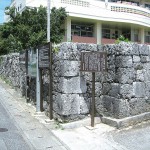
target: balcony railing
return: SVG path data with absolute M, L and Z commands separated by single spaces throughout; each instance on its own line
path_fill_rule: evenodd
M 145 7 L 144 5 L 139 5 L 139 7 L 136 3 L 126 2 L 122 3 L 119 1 L 115 3 L 110 3 L 110 7 L 109 8 L 111 11 L 120 12 L 134 14 L 135 14 L 143 16 L 148 17 L 150 18 L 150 9 Z
M 111 2 L 120 4 L 127 5 L 137 6 L 143 8 L 150 9 L 150 7 L 147 7 L 145 3 L 145 5 L 140 3 L 141 2 L 134 1 L 136 2 L 132 1 L 130 2 L 118 0 L 112 0 L 108 2 Z M 149 3 L 149 5 L 150 5 L 150 4 Z
M 86 1 L 80 0 L 61 0 L 61 3 L 63 3 L 67 4 L 80 6 L 85 7 L 89 7 L 89 5 L 90 3 Z

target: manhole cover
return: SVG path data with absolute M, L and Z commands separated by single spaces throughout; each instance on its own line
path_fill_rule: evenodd
M 0 128 L 0 132 L 7 132 L 9 130 L 6 128 Z

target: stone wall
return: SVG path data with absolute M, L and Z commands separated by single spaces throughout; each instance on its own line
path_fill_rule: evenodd
M 104 46 L 104 50 L 108 52 L 108 69 L 112 78 L 112 80 L 107 82 L 103 84 L 103 91 L 105 92 L 100 98 L 103 104 L 104 112 L 103 110 L 104 115 L 112 116 L 113 117 L 118 118 L 122 118 L 139 114 L 150 111 L 150 75 L 149 77 L 150 69 L 150 47 L 146 45 L 140 45 L 132 43 L 128 44 L 126 43 L 122 43 L 118 45 Z
M 122 43 L 115 45 L 104 45 L 104 46 L 93 44 L 62 43 L 59 47 L 59 51 L 56 55 L 55 53 L 53 71 L 54 69 L 54 85 L 53 83 L 54 91 L 54 109 L 61 117 L 74 119 L 82 117 L 89 114 L 91 98 L 92 73 L 86 73 L 80 72 L 80 56 L 82 51 L 103 51 L 107 52 L 108 56 L 108 72 L 102 73 L 96 73 L 96 93 L 95 97 L 96 101 L 96 114 L 99 116 L 108 116 L 116 118 L 122 118 L 139 114 L 150 111 L 150 50 L 149 46 L 145 45 L 140 45 L 133 43 Z
M 122 43 L 114 45 L 104 45 L 104 46 L 93 44 L 63 43 L 58 46 L 58 52 L 53 55 L 53 101 L 54 117 L 63 121 L 68 121 L 81 119 L 85 117 L 89 114 L 90 110 L 91 100 L 92 73 L 84 72 L 80 72 L 80 60 L 81 52 L 86 51 L 103 51 L 107 52 L 108 56 L 108 71 L 103 73 L 96 73 L 96 93 L 95 97 L 96 101 L 96 116 L 109 116 L 115 118 L 122 118 L 139 114 L 150 111 L 150 47 L 145 45 L 140 45 L 133 43 Z M 25 81 L 25 71 L 23 67 L 20 67 L 18 54 L 11 54 L 11 55 L 3 57 L 3 61 L 1 61 L 0 72 L 3 76 L 8 77 L 12 81 L 13 85 L 21 89 L 25 89 L 24 85 Z M 43 77 L 44 87 L 42 92 L 44 93 L 43 100 L 44 98 L 44 108 L 48 113 L 48 103 L 49 99 L 48 92 L 48 88 L 49 80 L 47 71 L 43 71 Z M 30 79 L 31 83 L 29 87 L 32 98 L 35 104 L 35 79 Z
M 59 52 L 54 55 L 53 76 L 53 87 L 54 111 L 56 111 L 63 121 L 64 120 L 73 120 L 82 118 L 89 113 L 89 101 L 88 97 L 86 80 L 84 76 L 80 71 L 80 52 L 79 43 L 78 45 L 73 43 L 62 43 L 59 48 Z M 90 48 L 90 45 L 86 45 L 85 48 Z M 93 49 L 93 44 L 92 47 Z
M 17 53 L 11 53 L 13 54 L 5 55 L 0 57 L 0 76 L 2 77 L 6 80 L 15 88 L 20 90 L 23 96 L 25 96 L 25 87 L 26 89 L 25 84 L 25 66 L 20 64 L 19 61 L 19 54 Z

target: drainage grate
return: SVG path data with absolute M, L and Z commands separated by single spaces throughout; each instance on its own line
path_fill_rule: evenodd
M 7 132 L 9 130 L 6 128 L 0 128 L 0 132 Z

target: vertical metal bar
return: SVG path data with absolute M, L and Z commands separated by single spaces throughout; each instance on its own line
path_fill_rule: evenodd
M 51 14 L 50 6 L 51 8 L 50 4 L 51 6 L 51 1 L 49 0 L 47 0 L 47 42 L 50 42 L 50 12 Z
M 25 92 L 26 96 L 25 94 L 26 100 L 27 103 L 29 100 L 29 82 L 28 69 L 28 50 L 26 50 L 25 53 L 25 65 L 26 79 L 26 94 Z
M 49 46 L 50 52 L 50 62 L 49 75 L 49 98 L 50 96 L 49 101 L 49 110 L 50 112 L 49 111 L 50 115 L 50 120 L 54 119 L 53 118 L 53 97 L 52 92 L 53 88 L 52 83 L 53 85 L 52 71 L 52 47 L 50 42 L 49 44 L 50 48 Z
M 94 123 L 95 111 L 95 72 L 92 72 L 92 106 L 91 110 L 92 108 L 91 113 L 91 126 L 94 127 Z
M 30 76 L 26 75 L 26 102 L 29 102 L 29 77 Z
M 28 50 L 26 50 L 25 53 L 25 63 L 26 75 L 28 75 Z
M 41 95 L 40 88 L 40 74 L 39 63 L 38 58 L 39 60 L 38 55 L 38 48 L 36 52 L 37 52 L 37 57 L 36 58 L 37 62 L 37 66 L 35 67 L 37 67 L 37 71 L 36 82 L 36 111 L 39 112 L 40 112 L 40 96 L 41 98 L 40 93 Z
M 42 73 L 42 69 L 39 69 L 40 74 L 39 78 L 40 82 L 40 111 L 43 111 L 43 86 Z

